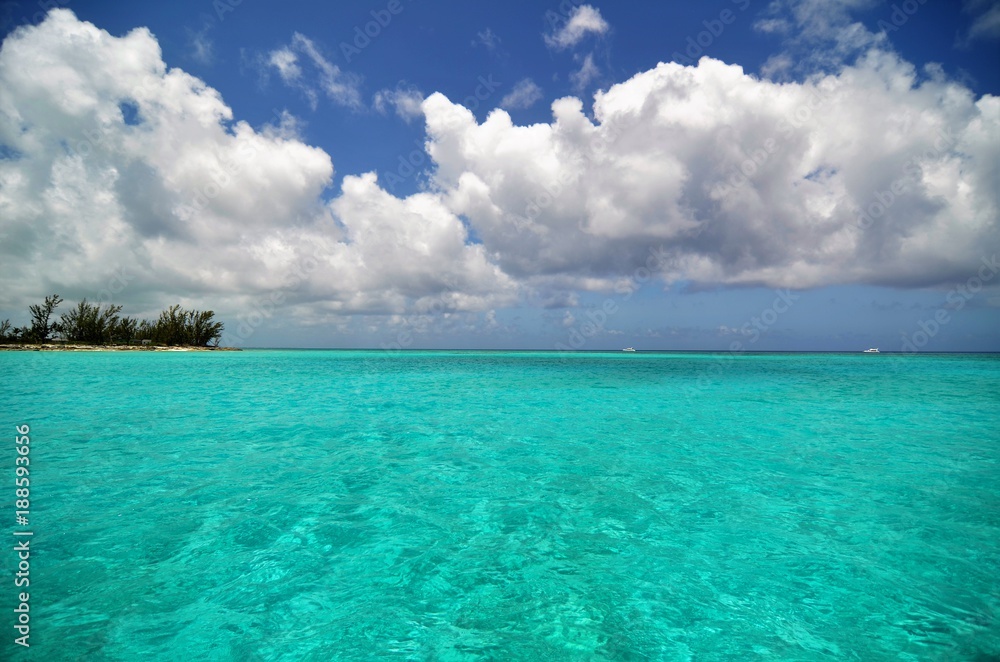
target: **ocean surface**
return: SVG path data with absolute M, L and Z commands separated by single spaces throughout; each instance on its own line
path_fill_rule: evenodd
M 236 353 L 0 353 L 6 542 L 0 548 L 0 660 L 37 660 L 995 660 L 1000 659 L 1000 355 L 775 354 L 305 351 L 252 350 Z M 15 644 L 14 531 L 30 529 L 30 649 Z M 30 525 L 14 527 L 15 425 L 30 424 Z

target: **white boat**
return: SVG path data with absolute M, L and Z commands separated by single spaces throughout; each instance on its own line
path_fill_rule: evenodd
M 628 352 L 636 352 L 636 350 L 635 349 L 631 347 L 626 347 L 628 348 L 625 348 L 621 351 Z
M 878 348 L 870 348 L 865 350 L 864 349 L 863 353 L 880 353 Z

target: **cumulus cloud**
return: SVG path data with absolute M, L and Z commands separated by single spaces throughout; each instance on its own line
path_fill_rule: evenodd
M 5 250 L 20 254 L 23 264 L 4 259 L 4 269 L 25 269 L 24 279 L 5 272 L 3 280 L 23 286 L 64 285 L 64 290 L 92 292 L 108 269 L 117 264 L 131 273 L 135 290 L 165 288 L 188 291 L 192 286 L 237 291 L 265 278 L 261 263 L 243 251 L 278 218 L 285 222 L 309 211 L 309 204 L 329 182 L 333 171 L 329 155 L 297 141 L 266 137 L 243 122 L 232 122 L 232 113 L 217 92 L 183 71 L 165 67 L 156 40 L 143 28 L 117 39 L 63 10 L 52 12 L 43 24 L 17 32 L 4 42 L 0 64 L 0 141 L 20 156 L 0 162 L 0 204 Z M 122 110 L 127 106 L 134 109 L 133 123 L 128 123 Z
M 21 309 L 43 292 L 57 291 L 69 300 L 98 296 L 115 277 L 127 286 L 114 297 L 138 315 L 174 302 L 212 307 L 219 311 L 241 311 L 259 297 L 280 293 L 285 304 L 330 312 L 398 312 L 434 301 L 439 310 L 485 310 L 510 300 L 518 286 L 489 261 L 484 247 L 470 243 L 464 222 L 429 193 L 398 200 L 376 186 L 374 174 L 345 178 L 340 195 L 327 202 L 320 197 L 333 178 L 331 156 L 297 139 L 294 121 L 285 113 L 276 125 L 256 129 L 234 118 L 218 93 L 190 74 L 166 66 L 155 38 L 141 27 L 120 38 L 79 20 L 68 10 L 56 10 L 42 23 L 8 36 L 0 53 L 0 230 L 0 277 L 6 286 L 0 296 L 0 309 Z
M 300 33 L 295 32 L 290 44 L 271 51 L 266 58 L 267 65 L 276 69 L 285 84 L 300 89 L 306 96 L 314 110 L 317 106 L 319 97 L 321 92 L 335 104 L 354 109 L 359 109 L 363 106 L 360 90 L 360 80 L 356 75 L 342 71 L 339 67 L 328 60 L 313 41 Z M 307 79 L 304 75 L 300 55 L 312 65 L 314 74 Z
M 232 313 L 276 293 L 297 323 L 338 325 L 347 315 L 411 317 L 448 314 L 448 325 L 489 325 L 489 311 L 524 301 L 543 309 L 577 306 L 579 291 L 634 291 L 642 271 L 695 286 L 748 285 L 801 288 L 848 282 L 917 287 L 963 283 L 1000 242 L 1000 98 L 975 94 L 933 67 L 921 71 L 874 43 L 856 62 L 794 82 L 765 81 L 708 57 L 693 66 L 662 63 L 596 94 L 591 109 L 575 96 L 554 101 L 551 122 L 517 126 L 505 110 L 493 110 L 481 124 L 469 110 L 436 92 L 421 101 L 432 168 L 425 191 L 402 199 L 381 188 L 374 173 L 347 176 L 332 200 L 323 197 L 334 176 L 331 156 L 299 139 L 294 118 L 286 114 L 259 129 L 237 119 L 215 89 L 163 61 L 157 40 L 144 28 L 117 38 L 58 9 L 41 24 L 9 35 L 0 51 L 0 280 L 0 309 L 22 309 L 45 293 L 58 292 L 69 300 L 96 296 L 117 273 L 128 283 L 114 301 L 141 315 L 175 302 Z M 324 75 L 306 41 L 296 39 L 269 65 L 292 84 Z M 383 106 L 399 111 L 417 98 L 386 93 Z
M 514 87 L 511 92 L 504 96 L 500 103 L 500 107 L 513 110 L 529 108 L 542 99 L 542 90 L 533 80 L 527 78 L 518 82 Z
M 349 176 L 345 178 L 340 196 L 329 204 L 334 215 L 346 229 L 345 241 L 337 245 L 331 264 L 330 279 L 348 299 L 343 305 L 347 310 L 370 309 L 405 309 L 406 300 L 415 301 L 417 309 L 433 300 L 446 310 L 478 310 L 507 297 L 514 291 L 514 282 L 490 262 L 483 246 L 468 243 L 467 231 L 461 220 L 435 194 L 421 193 L 400 200 L 379 187 L 374 172 L 359 177 Z
M 600 11 L 590 5 L 580 5 L 572 10 L 568 20 L 558 29 L 549 34 L 544 35 L 545 43 L 552 49 L 563 49 L 574 46 L 580 42 L 589 34 L 603 35 L 608 31 L 610 26 L 601 15 Z
M 807 287 L 838 283 L 873 283 L 901 286 L 936 286 L 977 269 L 985 247 L 1000 245 L 996 195 L 1000 158 L 1000 100 L 989 95 L 977 100 L 967 88 L 938 76 L 922 81 L 912 66 L 890 53 L 873 50 L 853 66 L 800 83 L 778 84 L 748 76 L 741 68 L 705 58 L 696 68 L 664 63 L 596 95 L 593 123 L 575 97 L 554 102 L 552 123 L 518 127 L 500 110 L 478 125 L 471 114 L 437 94 L 425 101 L 431 153 L 438 165 L 437 177 L 454 211 L 467 216 L 503 270 L 527 282 L 574 277 L 571 288 L 608 288 L 655 256 L 664 278 L 704 283 Z

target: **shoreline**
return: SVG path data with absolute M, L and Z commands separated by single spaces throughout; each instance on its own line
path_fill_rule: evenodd
M 239 348 L 231 347 L 164 346 L 105 345 L 98 345 L 59 343 L 45 343 L 37 345 L 17 344 L 0 344 L 0 351 L 56 351 L 83 352 L 87 351 L 98 352 L 126 352 L 130 351 L 145 352 L 186 352 L 243 351 Z

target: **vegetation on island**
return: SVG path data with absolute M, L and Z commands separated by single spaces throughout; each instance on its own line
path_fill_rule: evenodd
M 46 296 L 43 303 L 30 305 L 31 323 L 14 329 L 9 320 L 0 321 L 0 343 L 41 344 L 55 340 L 92 345 L 137 345 L 218 347 L 224 327 L 223 323 L 215 320 L 213 311 L 186 310 L 179 305 L 170 306 L 154 320 L 143 320 L 121 315 L 123 306 L 115 304 L 90 303 L 85 299 L 55 321 L 53 316 L 56 308 L 63 300 L 60 295 Z

